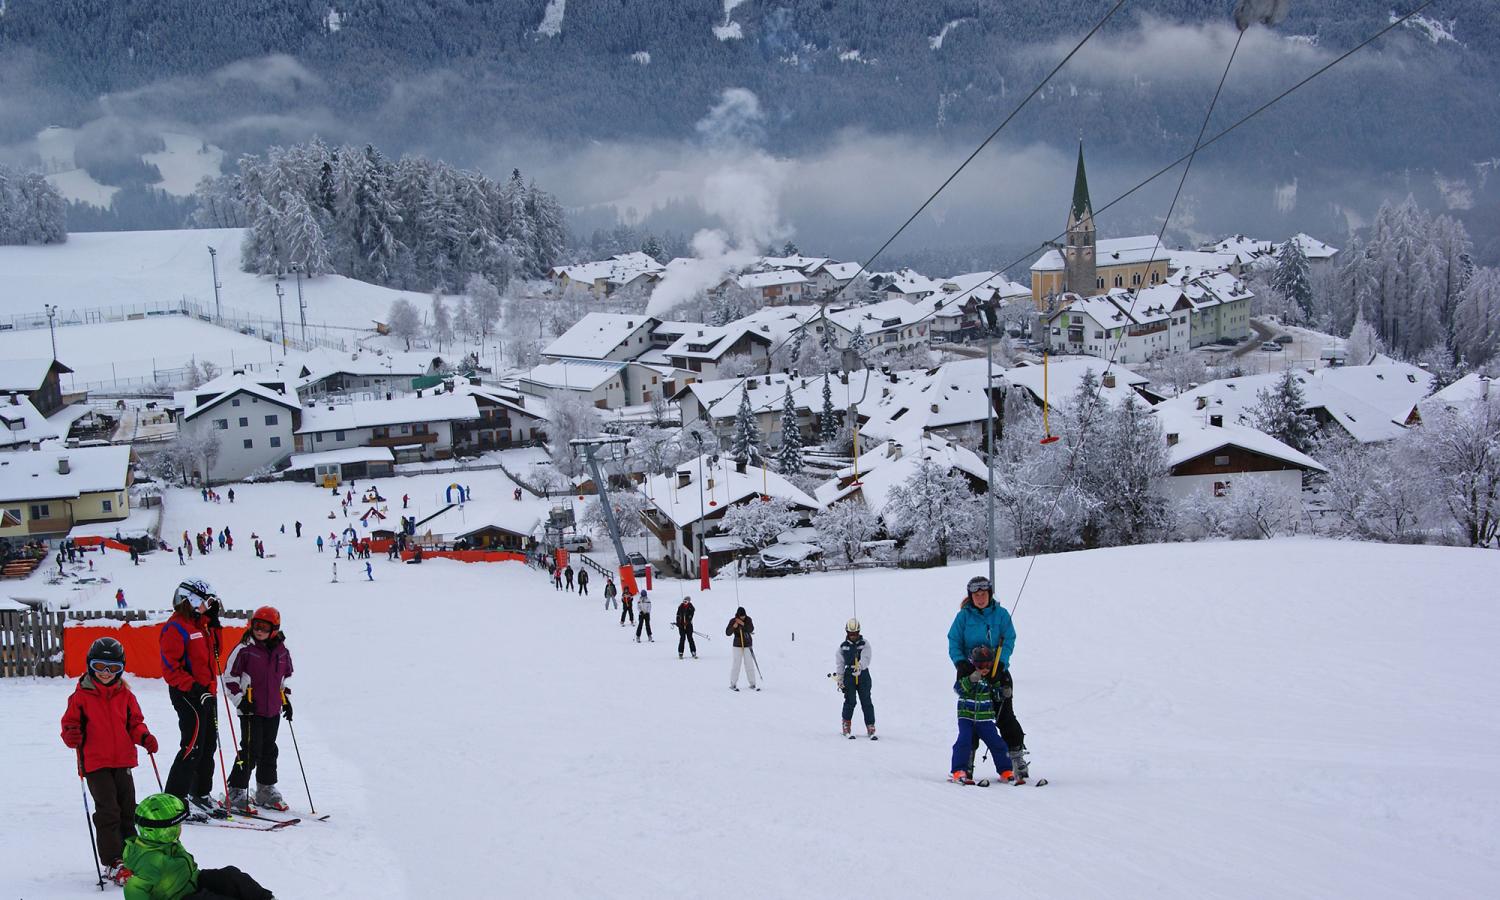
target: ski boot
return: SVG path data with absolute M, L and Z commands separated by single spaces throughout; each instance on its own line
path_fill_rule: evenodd
M 694 660 L 699 658 L 695 651 L 691 655 L 691 656 Z
M 876 728 L 872 723 L 867 726 L 867 735 L 870 740 L 878 740 L 876 733 Z
M 974 781 L 965 770 L 960 769 L 955 771 L 950 774 L 949 781 L 956 784 L 973 785 Z
M 187 798 L 187 820 L 197 822 L 204 822 L 211 818 L 227 818 L 227 813 L 207 794 L 191 795 Z
M 231 814 L 238 813 L 252 815 L 256 812 L 251 806 L 248 789 L 230 786 L 225 800 L 224 807 Z
M 1022 746 L 1010 751 L 1009 756 L 1015 783 L 1023 785 L 1029 778 L 1029 763 L 1027 757 L 1028 751 Z
M 842 734 L 843 736 L 852 740 L 854 737 L 851 732 L 851 726 L 852 724 L 850 720 L 842 720 Z
M 634 637 L 635 642 L 640 643 L 641 641 L 640 637 L 638 636 Z
M 681 661 L 684 657 L 684 655 L 683 653 L 679 653 L 679 658 Z
M 262 807 L 278 811 L 286 811 L 289 807 L 275 785 L 258 784 L 255 796 L 255 803 Z

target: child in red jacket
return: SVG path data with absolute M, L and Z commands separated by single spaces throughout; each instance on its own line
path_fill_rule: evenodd
M 122 677 L 125 664 L 124 648 L 116 639 L 104 637 L 93 642 L 88 653 L 88 667 L 70 698 L 61 722 L 63 743 L 78 752 L 80 771 L 96 804 L 93 819 L 96 826 L 99 861 L 108 868 L 108 876 L 118 884 L 128 877 L 121 864 L 124 839 L 134 836 L 135 790 L 131 771 L 138 763 L 136 743 L 153 753 L 159 748 L 156 739 L 148 731 L 138 701 Z

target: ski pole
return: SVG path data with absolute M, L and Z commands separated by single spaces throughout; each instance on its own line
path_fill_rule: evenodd
M 89 807 L 81 750 L 77 754 L 80 785 L 86 819 L 90 836 L 91 854 L 94 860 L 96 868 L 97 885 L 100 891 L 104 891 L 104 882 L 97 852 L 97 846 L 91 814 Z
M 310 810 L 313 814 L 317 813 L 310 794 L 310 788 L 308 785 L 299 748 L 295 734 L 295 729 L 291 719 L 287 719 L 288 727 L 292 737 L 301 775 L 304 782 L 304 787 L 308 797 Z
M 158 785 L 159 791 L 164 790 L 155 758 L 153 753 L 148 752 L 148 756 L 151 762 Z
M 758 664 L 758 659 L 755 654 L 752 646 L 744 648 L 749 654 L 756 669 L 757 675 L 760 680 L 763 681 L 763 673 Z

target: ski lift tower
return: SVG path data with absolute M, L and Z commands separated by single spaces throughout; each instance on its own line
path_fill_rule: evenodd
M 608 494 L 608 483 L 599 463 L 600 454 L 608 454 L 616 461 L 623 459 L 625 447 L 631 438 L 621 435 L 600 435 L 592 437 L 576 438 L 569 442 L 574 451 L 581 455 L 594 481 L 601 508 L 611 540 L 617 553 L 621 584 L 634 587 L 634 571 L 628 560 L 622 538 Z

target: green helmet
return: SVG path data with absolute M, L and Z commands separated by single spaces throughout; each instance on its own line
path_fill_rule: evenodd
M 187 818 L 188 812 L 185 801 L 173 794 L 157 793 L 142 800 L 136 807 L 135 820 L 139 836 L 145 841 L 164 844 L 173 843 L 179 839 L 182 821 Z

